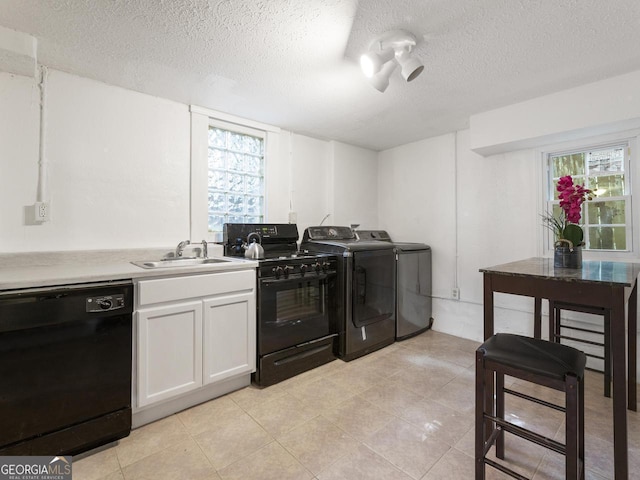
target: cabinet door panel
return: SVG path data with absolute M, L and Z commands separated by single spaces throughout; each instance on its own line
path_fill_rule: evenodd
M 245 293 L 223 296 L 204 300 L 204 384 L 210 383 L 232 377 L 244 373 L 255 371 L 256 341 L 256 315 L 255 298 L 253 293 Z
M 138 405 L 143 406 L 163 400 L 202 386 L 202 302 L 196 301 L 168 306 L 142 309 L 137 312 L 138 344 Z

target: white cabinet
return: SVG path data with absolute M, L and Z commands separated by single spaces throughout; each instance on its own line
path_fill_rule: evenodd
M 241 271 L 146 280 L 142 280 L 137 283 L 136 315 L 137 333 L 136 351 L 137 407 L 143 407 L 171 399 L 214 383 L 255 371 L 256 347 L 255 270 Z
M 202 301 L 181 303 L 174 305 L 142 309 L 137 312 L 138 340 L 138 404 L 142 406 L 170 398 L 202 386 Z
M 203 341 L 204 375 L 204 383 L 210 383 L 225 379 L 242 373 L 255 371 L 256 336 L 255 315 L 255 295 L 247 293 L 238 293 L 204 300 L 204 337 Z

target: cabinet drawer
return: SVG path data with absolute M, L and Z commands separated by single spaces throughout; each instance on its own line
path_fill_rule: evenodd
M 251 290 L 255 289 L 256 276 L 255 269 L 239 271 L 166 278 L 140 281 L 137 286 L 137 304 L 141 306 L 199 297 L 208 297 L 214 295 Z

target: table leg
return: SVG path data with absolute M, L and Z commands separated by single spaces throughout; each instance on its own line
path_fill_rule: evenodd
M 494 307 L 493 296 L 492 279 L 491 274 L 485 272 L 484 275 L 484 339 L 486 340 L 494 335 Z
M 494 335 L 494 308 L 493 295 L 492 278 L 491 274 L 484 272 L 484 341 Z M 485 379 L 484 392 L 484 406 L 494 405 L 493 399 L 494 395 L 494 375 L 492 374 Z M 493 427 L 491 420 L 485 420 L 484 435 L 484 441 L 487 442 Z M 494 408 L 490 412 L 492 416 L 496 413 Z
M 631 294 L 628 301 L 628 356 L 628 410 L 637 411 L 637 282 L 635 282 Z
M 625 325 L 625 300 L 623 287 L 613 287 L 611 292 L 613 301 L 610 323 L 611 335 L 611 345 L 613 376 L 613 412 L 614 446 L 615 480 L 628 479 L 627 422 L 626 362 Z

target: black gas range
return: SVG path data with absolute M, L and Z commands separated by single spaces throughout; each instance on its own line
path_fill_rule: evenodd
M 248 238 L 255 239 L 256 235 L 264 251 L 264 258 L 258 260 L 260 264 L 258 271 L 258 278 L 276 277 L 276 279 L 283 278 L 303 278 L 308 275 L 326 273 L 335 262 L 335 257 L 329 254 L 303 253 L 298 250 L 298 234 L 297 225 L 293 224 L 230 224 L 224 224 L 224 255 L 234 257 L 245 257 L 245 252 L 248 247 Z
M 257 237 L 264 251 L 264 259 L 258 259 L 257 288 L 257 368 L 253 378 L 254 382 L 261 386 L 271 385 L 334 359 L 334 342 L 337 335 L 335 282 L 336 278 L 337 258 L 331 254 L 305 254 L 298 251 L 298 232 L 296 224 L 224 224 L 224 255 L 243 258 L 249 242 Z

